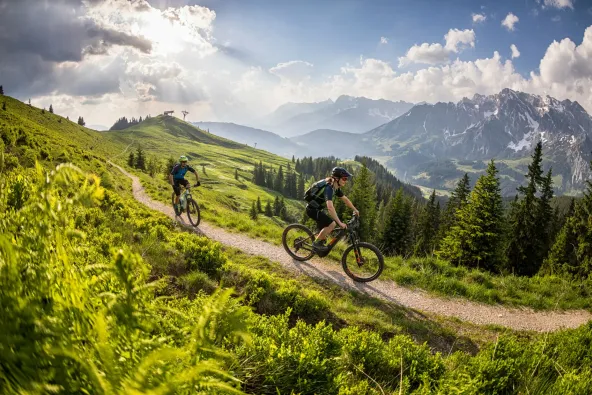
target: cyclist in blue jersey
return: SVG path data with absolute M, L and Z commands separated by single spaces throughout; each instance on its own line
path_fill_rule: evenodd
M 190 183 L 184 178 L 187 171 L 194 173 L 196 178 L 196 185 L 199 186 L 200 184 L 198 174 L 196 170 L 187 164 L 188 160 L 186 156 L 182 155 L 179 159 L 179 163 L 176 164 L 172 169 L 169 175 L 169 180 L 173 188 L 175 195 L 175 211 L 178 216 L 180 211 L 179 206 L 179 199 L 181 190 L 180 185 L 187 187 Z

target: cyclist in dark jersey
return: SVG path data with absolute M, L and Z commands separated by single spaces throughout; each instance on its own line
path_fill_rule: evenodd
M 359 215 L 359 212 L 347 197 L 343 193 L 341 189 L 352 175 L 346 169 L 339 167 L 335 167 L 332 171 L 331 176 L 316 182 L 311 189 L 314 191 L 314 195 L 306 207 L 306 214 L 317 222 L 317 227 L 320 231 L 317 236 L 313 244 L 314 248 L 320 251 L 325 251 L 329 248 L 324 245 L 327 236 L 333 231 L 337 224 L 342 228 L 346 228 L 348 226 L 340 220 L 334 208 L 332 199 L 334 195 L 338 197 L 344 202 L 346 206 L 353 210 L 355 215 Z M 330 215 L 328 215 L 324 212 L 325 207 Z
M 178 216 L 179 214 L 179 199 L 181 190 L 180 185 L 186 187 L 189 185 L 189 181 L 185 180 L 185 175 L 187 171 L 194 173 L 196 178 L 196 184 L 199 186 L 200 183 L 198 174 L 195 169 L 188 165 L 186 155 L 181 155 L 178 162 L 172 169 L 169 175 L 169 180 L 172 186 L 176 196 L 175 199 L 175 211 Z

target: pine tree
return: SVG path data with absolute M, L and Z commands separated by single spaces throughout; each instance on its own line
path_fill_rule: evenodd
M 473 190 L 470 194 L 468 203 L 459 210 L 457 221 L 443 241 L 437 254 L 441 257 L 454 263 L 472 267 L 479 267 L 491 270 L 499 269 L 500 264 L 503 226 L 503 208 L 497 169 L 492 159 L 485 173 L 479 178 Z
M 273 189 L 278 192 L 283 193 L 284 181 L 283 165 L 280 165 L 278 172 L 273 185 Z
M 275 216 L 279 216 L 281 212 L 281 205 L 280 201 L 279 196 L 276 196 L 274 202 L 273 209 L 273 213 Z
M 438 233 L 439 221 L 439 202 L 436 202 L 436 193 L 434 189 L 426 206 L 425 205 L 421 211 L 418 223 L 418 239 L 415 248 L 415 255 L 428 255 L 432 254 L 435 248 L 436 241 L 436 237 Z
M 578 275 L 578 261 L 576 253 L 576 247 L 578 243 L 577 227 L 577 220 L 574 216 L 576 210 L 569 210 L 564 224 L 557 236 L 548 256 L 545 260 L 540 271 L 545 274 L 561 274 Z
M 467 202 L 470 191 L 470 181 L 467 173 L 465 173 L 463 177 L 459 180 L 455 189 L 452 193 L 443 214 L 440 229 L 440 238 L 444 237 L 452 226 L 454 226 L 456 221 L 457 211 L 464 206 Z
M 384 231 L 385 219 L 386 206 L 383 200 L 381 200 L 378 209 L 377 213 L 376 226 L 375 224 L 376 234 L 380 237 L 383 233 Z
M 255 201 L 253 201 L 252 206 L 250 212 L 250 218 L 254 220 L 256 220 L 258 217 L 258 212 L 257 210 Z
M 376 210 L 377 203 L 375 182 L 374 178 L 367 167 L 364 164 L 357 175 L 353 184 L 352 191 L 350 197 L 353 204 L 360 212 L 360 223 L 359 234 L 362 240 L 373 240 L 375 236 Z
M 519 198 L 512 204 L 510 214 L 510 239 L 508 249 L 508 266 L 515 274 L 532 276 L 538 271 L 549 248 L 548 234 L 552 211 L 550 201 L 553 195 L 551 171 L 544 178 L 542 167 L 542 143 L 538 142 L 532 157 L 532 161 L 528 168 L 527 180 L 529 184 L 518 187 Z M 541 189 L 541 198 L 537 197 L 537 189 Z
M 0 85 L 0 95 L 4 95 L 4 92 L 3 87 L 4 86 Z
M 257 199 L 257 203 L 256 204 L 258 213 L 262 213 L 263 211 L 262 209 L 260 197 L 258 195 Z
M 404 254 L 408 251 L 411 220 L 411 207 L 412 203 L 411 198 L 403 196 L 403 189 L 399 188 L 394 196 L 391 196 L 386 206 L 385 213 L 384 230 L 381 236 L 381 243 L 387 254 L 392 255 L 400 255 Z
M 131 168 L 135 167 L 135 157 L 133 152 L 130 152 L 128 159 L 128 166 L 133 167 Z
M 141 170 L 146 170 L 146 160 L 144 152 L 141 147 L 142 146 L 138 146 L 136 153 L 135 159 L 136 161 L 136 165 L 135 167 Z
M 45 114 L 45 109 L 44 107 L 41 111 L 42 114 Z
M 53 114 L 54 112 L 53 107 L 50 103 L 49 110 L 49 112 Z
M 85 126 L 85 122 L 83 118 L 84 117 L 79 116 L 78 121 L 77 120 L 78 125 Z
M 268 217 L 272 217 L 273 215 L 273 213 L 270 201 L 268 200 L 265 207 L 265 215 Z
M 295 157 L 293 154 L 292 159 L 292 163 L 295 163 Z
M 301 173 L 298 177 L 298 182 L 296 196 L 295 198 L 298 199 L 303 199 L 304 197 L 305 188 L 304 183 L 304 178 Z

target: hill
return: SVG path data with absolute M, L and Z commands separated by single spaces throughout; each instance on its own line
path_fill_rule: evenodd
M 232 123 L 212 122 L 193 122 L 193 124 L 202 130 L 206 130 L 218 136 L 244 144 L 252 146 L 286 157 L 290 157 L 293 155 L 299 155 L 299 150 L 298 146 L 289 140 L 274 133 L 259 129 L 249 127 Z

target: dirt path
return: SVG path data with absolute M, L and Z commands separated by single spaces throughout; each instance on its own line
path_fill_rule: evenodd
M 383 300 L 396 303 L 405 307 L 438 315 L 451 317 L 481 325 L 494 324 L 518 330 L 531 330 L 541 332 L 549 332 L 564 328 L 575 328 L 592 319 L 592 314 L 584 310 L 556 311 L 539 312 L 526 308 L 517 309 L 496 305 L 486 305 L 455 298 L 444 298 L 432 296 L 421 290 L 402 287 L 389 280 L 379 280 L 366 284 L 355 283 L 345 275 L 340 266 L 330 264 L 320 259 L 314 259 L 308 262 L 298 262 L 289 257 L 282 247 L 273 245 L 241 234 L 231 233 L 202 221 L 197 231 L 225 245 L 237 248 L 248 254 L 263 256 L 282 265 L 289 270 L 309 276 L 332 281 L 346 288 L 353 289 Z M 144 190 L 139 179 L 115 164 L 111 163 L 132 180 L 133 195 L 141 203 L 174 219 L 175 215 L 171 206 L 152 200 Z M 179 222 L 184 223 L 182 219 L 176 218 Z

